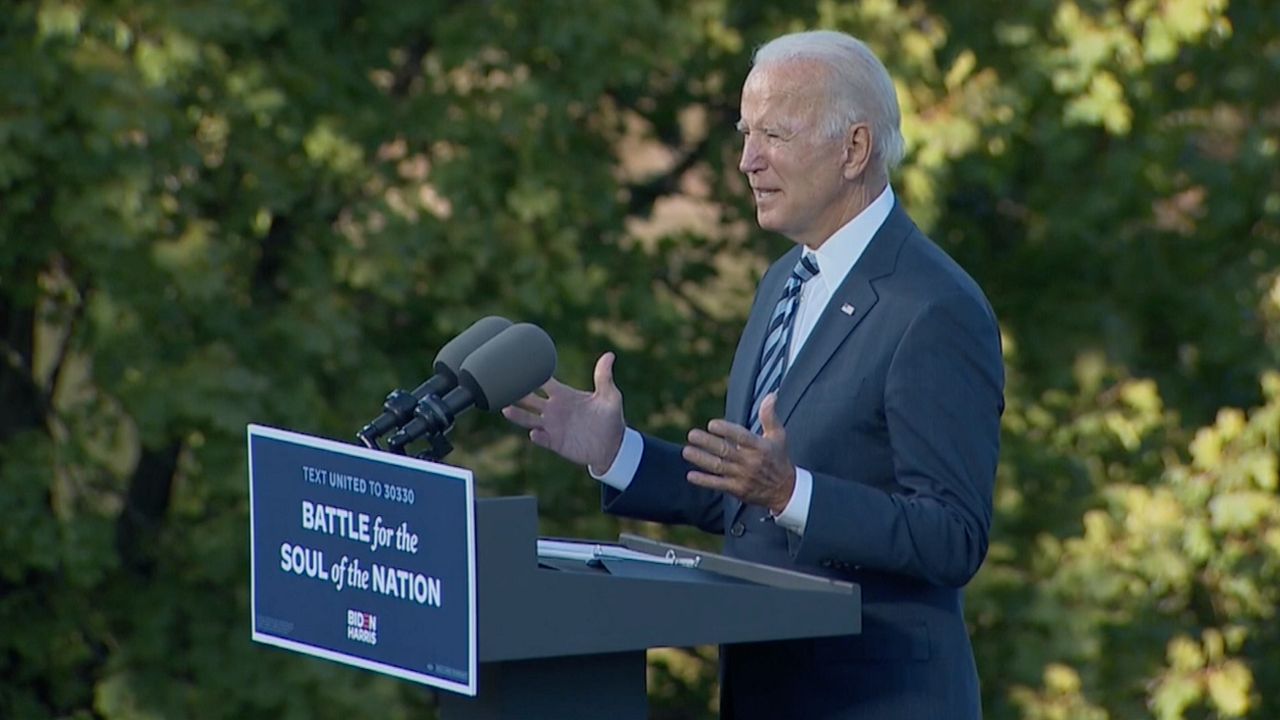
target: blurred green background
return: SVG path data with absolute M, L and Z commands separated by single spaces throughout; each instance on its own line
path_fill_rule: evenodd
M 629 421 L 673 438 L 720 414 L 729 360 L 757 278 L 789 241 L 759 231 L 736 164 L 738 91 L 753 47 L 782 32 L 825 26 L 862 36 L 886 62 L 898 85 L 909 153 L 893 184 L 914 217 L 982 283 L 1001 320 L 1009 381 L 991 555 L 966 596 L 989 719 L 1280 718 L 1280 494 L 1280 4 L 1272 0 L 1032 0 L 1022 2 L 660 0 L 593 1 L 16 0 L 0 9 L 0 718 L 433 718 L 435 698 L 421 687 L 250 643 L 244 424 L 255 421 L 343 439 L 376 413 L 386 391 L 421 381 L 438 346 L 482 314 L 541 323 L 558 342 L 561 379 L 584 386 L 597 354 L 613 348 Z M 532 446 L 497 416 L 464 416 L 450 462 L 474 468 L 483 495 L 537 493 L 544 533 L 612 539 L 621 528 L 714 548 L 716 538 L 602 517 L 594 480 Z M 714 648 L 651 652 L 653 718 L 714 718 Z

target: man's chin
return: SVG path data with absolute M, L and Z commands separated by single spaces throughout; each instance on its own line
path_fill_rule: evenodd
M 756 216 L 758 225 L 761 229 L 773 232 L 778 232 L 782 226 L 775 214 L 761 209 L 758 206 Z

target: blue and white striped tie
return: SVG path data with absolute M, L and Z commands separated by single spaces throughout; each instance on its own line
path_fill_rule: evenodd
M 775 307 L 769 323 L 753 394 L 749 426 L 755 434 L 762 434 L 762 424 L 759 417 L 761 405 L 767 395 L 777 390 L 787 369 L 789 353 L 802 286 L 805 282 L 819 274 L 819 269 L 814 259 L 805 253 L 795 266 Z

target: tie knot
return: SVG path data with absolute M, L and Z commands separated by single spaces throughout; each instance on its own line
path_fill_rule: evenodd
M 800 259 L 795 266 L 792 273 L 792 277 L 803 283 L 818 275 L 820 271 L 815 259 L 811 256 L 803 253 Z

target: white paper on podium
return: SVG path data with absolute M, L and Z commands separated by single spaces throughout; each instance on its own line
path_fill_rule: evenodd
M 688 567 L 697 567 L 697 559 L 677 558 L 673 552 L 664 556 L 636 551 L 617 545 L 584 541 L 561 540 L 540 538 L 537 542 L 537 555 L 541 557 L 576 561 L 585 563 L 595 560 L 628 560 L 667 565 L 678 565 Z

